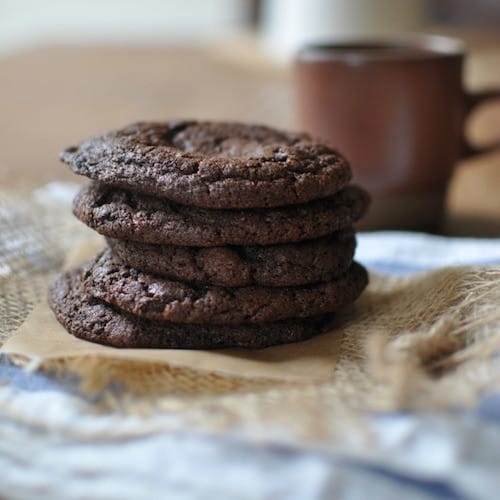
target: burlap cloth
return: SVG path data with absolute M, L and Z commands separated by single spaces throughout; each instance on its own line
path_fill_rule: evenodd
M 31 369 L 45 370 L 57 375 L 78 374 L 82 392 L 93 395 L 96 411 L 147 415 L 160 412 L 182 415 L 183 426 L 214 432 L 242 429 L 257 437 L 278 432 L 309 442 L 333 442 L 345 423 L 351 424 L 368 412 L 378 411 L 442 409 L 473 405 L 482 394 L 500 389 L 499 369 L 495 369 L 495 354 L 500 348 L 500 267 L 474 267 L 446 268 L 409 276 L 386 276 L 371 274 L 370 286 L 353 308 L 343 314 L 335 331 L 304 343 L 251 352 L 229 350 L 217 352 L 122 350 L 93 345 L 66 335 L 53 319 L 45 304 L 46 287 L 68 258 L 74 263 L 103 243 L 70 214 L 70 201 L 74 191 L 66 186 L 50 185 L 33 193 L 0 192 L 0 346 L 11 359 Z

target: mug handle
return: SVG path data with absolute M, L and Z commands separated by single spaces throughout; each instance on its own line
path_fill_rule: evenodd
M 496 99 L 500 99 L 500 90 L 486 90 L 475 93 L 466 93 L 465 96 L 466 105 L 465 114 L 466 117 L 479 105 L 486 101 Z M 470 158 L 479 154 L 485 154 L 496 150 L 500 150 L 500 141 L 481 147 L 473 146 L 464 135 L 462 157 L 464 159 Z

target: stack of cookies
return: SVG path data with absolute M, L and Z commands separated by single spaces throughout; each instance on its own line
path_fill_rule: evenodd
M 76 172 L 93 180 L 81 189 L 74 201 L 74 215 L 107 239 L 108 247 L 87 264 L 58 278 L 49 291 L 49 302 L 58 319 L 73 335 L 95 342 L 120 347 L 189 348 L 245 347 L 256 348 L 303 340 L 328 329 L 334 312 L 354 302 L 368 283 L 365 269 L 353 261 L 355 238 L 352 226 L 365 212 L 369 202 L 366 192 L 349 184 L 351 173 L 348 164 L 337 152 L 303 134 L 284 133 L 267 127 L 238 124 L 184 121 L 164 123 L 139 123 L 89 140 L 65 150 L 60 157 Z

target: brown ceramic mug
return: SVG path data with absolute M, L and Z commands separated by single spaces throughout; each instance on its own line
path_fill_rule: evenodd
M 438 230 L 443 213 L 446 188 L 455 164 L 459 159 L 490 150 L 499 145 L 479 150 L 466 141 L 464 131 L 466 117 L 473 108 L 486 99 L 500 96 L 500 92 L 467 93 L 463 87 L 462 72 L 465 52 L 462 43 L 453 39 L 431 36 L 419 36 L 394 41 L 360 42 L 344 44 L 322 44 L 306 46 L 298 52 L 294 66 L 300 127 L 315 136 L 326 140 L 344 154 L 352 164 L 354 180 L 372 193 L 373 203 L 364 228 L 380 228 Z

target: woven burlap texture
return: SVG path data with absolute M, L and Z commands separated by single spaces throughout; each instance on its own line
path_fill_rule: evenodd
M 163 363 L 126 361 L 111 358 L 68 357 L 40 362 L 37 368 L 61 374 L 74 373 L 80 375 L 83 392 L 102 395 L 96 401 L 96 410 L 144 414 L 164 412 L 183 416 L 183 425 L 213 431 L 235 428 L 246 429 L 258 436 L 272 429 L 311 440 L 334 439 L 342 428 L 342 422 L 353 421 L 367 412 L 378 411 L 440 409 L 472 405 L 483 394 L 500 388 L 500 371 L 493 357 L 500 347 L 500 268 L 496 267 L 447 268 L 411 276 L 395 277 L 372 275 L 369 288 L 353 309 L 342 318 L 341 335 L 341 351 L 331 378 L 318 382 L 283 382 L 262 378 L 254 379 L 198 370 L 194 367 L 178 367 Z M 0 193 L 0 342 L 12 336 L 37 301 L 45 300 L 46 287 L 60 269 L 70 248 L 92 237 L 91 233 L 71 216 L 68 200 L 52 199 L 43 193 Z M 28 364 L 33 360 L 19 358 L 14 361 Z M 116 383 L 125 390 L 116 392 Z M 112 382 L 115 390 L 107 390 Z

